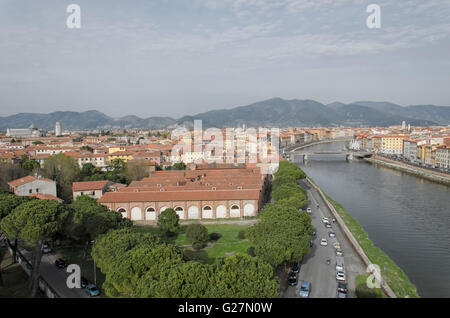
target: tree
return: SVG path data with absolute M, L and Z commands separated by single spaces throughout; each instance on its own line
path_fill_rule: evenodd
M 175 210 L 169 208 L 165 210 L 158 216 L 157 225 L 158 227 L 168 235 L 173 235 L 179 228 L 179 217 Z
M 34 160 L 30 160 L 28 156 L 26 155 L 22 155 L 21 158 L 21 162 L 20 166 L 25 170 L 29 172 L 29 173 L 33 171 L 38 168 L 40 166 L 38 162 Z
M 29 243 L 34 245 L 34 250 L 32 264 L 32 270 L 30 280 L 30 288 L 32 297 L 36 296 L 39 280 L 39 270 L 42 254 L 42 247 L 45 240 L 51 239 L 53 235 L 60 231 L 65 220 L 68 215 L 67 208 L 58 202 L 53 200 L 32 200 L 22 204 L 14 209 L 9 215 L 2 219 L 0 223 L 0 227 L 6 234 L 10 238 L 19 238 L 23 239 Z
M 70 206 L 71 212 L 67 222 L 65 224 L 63 233 L 73 239 L 83 241 L 86 247 L 85 254 L 91 241 L 96 239 L 99 235 L 103 234 L 112 229 L 116 229 L 124 227 L 132 227 L 132 222 L 128 219 L 123 218 L 120 213 L 110 210 L 93 199 L 87 196 L 79 196 Z
M 127 179 L 140 181 L 141 180 L 145 177 L 149 177 L 149 173 L 147 167 L 147 162 L 146 162 L 142 160 L 135 160 L 127 162 L 125 175 L 129 178 Z
M 36 198 L 25 196 L 17 196 L 13 194 L 5 193 L 0 195 L 0 221 L 8 215 L 17 207 L 21 205 L 22 203 L 30 201 Z M 18 245 L 17 238 L 13 240 L 15 241 L 13 245 L 7 238 L 9 243 L 12 248 L 13 252 L 12 257 L 14 264 L 17 260 L 16 254 Z
M 9 191 L 9 189 L 8 182 L 25 176 L 29 173 L 19 165 L 18 164 L 4 163 L 0 162 L 0 189 L 4 190 Z
M 117 183 L 125 183 L 129 184 L 130 180 L 125 176 L 126 168 L 126 164 L 124 160 L 117 158 L 109 162 L 108 166 L 107 167 L 106 179 Z
M 51 156 L 45 160 L 44 164 L 43 171 L 44 176 L 57 182 L 57 190 L 58 196 L 67 202 L 72 202 L 72 183 L 78 180 L 80 171 L 78 165 L 74 159 L 74 158 L 66 156 L 62 153 L 55 155 Z
M 214 282 L 208 296 L 214 298 L 268 298 L 279 297 L 279 286 L 271 266 L 247 255 L 236 254 L 229 257 L 220 257 L 216 262 L 214 273 Z
M 186 236 L 187 240 L 193 244 L 197 243 L 198 245 L 203 247 L 203 245 L 207 242 L 209 238 L 208 234 L 208 230 L 204 225 L 198 224 L 192 224 L 187 227 L 186 232 Z
M 106 276 L 106 280 L 102 287 L 108 297 L 155 297 L 159 280 L 164 278 L 168 273 L 172 267 L 176 266 L 182 263 L 182 254 L 174 245 L 166 244 L 160 241 L 157 237 L 150 234 L 143 234 L 134 232 L 129 228 L 113 230 L 101 236 L 96 240 L 92 251 L 92 255 L 97 265 Z M 146 283 L 140 283 L 145 275 Z
M 149 272 L 143 276 L 138 285 L 139 297 L 177 298 L 200 298 L 207 297 L 214 282 L 213 277 L 213 270 L 212 266 L 193 261 L 181 262 L 175 266 L 171 266 L 168 270 L 164 271 L 158 280 L 153 280 L 154 274 Z
M 79 148 L 81 149 L 80 150 L 88 151 L 92 153 L 94 152 L 94 149 L 92 147 L 88 146 L 83 146 Z
M 45 144 L 41 141 L 33 141 L 32 144 L 35 145 L 40 145 Z

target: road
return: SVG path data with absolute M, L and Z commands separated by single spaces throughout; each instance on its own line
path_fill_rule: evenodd
M 354 283 L 355 278 L 358 274 L 365 273 L 365 266 L 359 257 L 355 252 L 345 237 L 340 228 L 337 224 L 332 224 L 332 229 L 336 234 L 336 238 L 330 238 L 328 233 L 331 229 L 326 228 L 322 221 L 322 217 L 328 217 L 331 223 L 332 217 L 324 202 L 316 191 L 312 189 L 305 182 L 301 181 L 298 183 L 307 191 L 310 202 L 312 224 L 317 236 L 313 237 L 313 244 L 310 254 L 305 256 L 302 262 L 298 278 L 299 282 L 297 286 L 289 286 L 282 297 L 289 298 L 299 298 L 300 282 L 307 281 L 312 284 L 310 298 L 335 298 L 337 291 L 336 271 L 335 268 L 336 259 L 335 250 L 333 246 L 333 242 L 339 242 L 344 253 L 345 273 L 349 292 L 347 297 L 355 297 L 354 292 L 355 288 Z M 321 246 L 320 242 L 323 237 L 328 240 L 328 246 Z M 329 266 L 326 261 L 327 257 L 332 260 Z
M 71 289 L 67 287 L 66 281 L 69 274 L 67 273 L 65 269 L 60 269 L 55 266 L 55 262 L 56 258 L 53 254 L 44 254 L 42 257 L 40 267 L 40 274 L 47 282 L 58 294 L 62 298 L 89 298 L 83 289 L 76 289 L 78 288 Z M 31 253 L 21 248 L 21 251 L 28 260 L 31 260 Z

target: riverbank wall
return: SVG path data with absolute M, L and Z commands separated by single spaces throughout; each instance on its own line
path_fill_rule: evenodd
M 370 273 L 374 274 L 374 268 L 372 264 L 378 265 L 381 272 L 382 279 L 380 287 L 386 296 L 390 298 L 404 297 L 411 298 L 419 297 L 416 288 L 409 280 L 404 272 L 383 252 L 372 243 L 367 234 L 356 220 L 348 214 L 348 212 L 339 204 L 326 195 L 311 179 L 307 177 L 308 182 L 319 194 L 326 203 L 328 208 L 355 251 L 360 257 Z
M 411 165 L 401 162 L 399 162 L 376 155 L 371 158 L 365 158 L 364 160 L 368 162 L 389 168 L 395 170 L 404 172 L 435 182 L 445 185 L 450 186 L 450 176 L 447 174 Z

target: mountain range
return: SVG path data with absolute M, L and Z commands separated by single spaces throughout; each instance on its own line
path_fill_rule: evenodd
M 400 125 L 404 121 L 415 126 L 450 125 L 450 107 L 430 105 L 402 106 L 387 102 L 379 102 L 361 101 L 349 104 L 335 102 L 327 105 L 313 100 L 287 100 L 279 98 L 273 98 L 268 100 L 229 109 L 214 110 L 177 119 L 169 117 L 156 117 L 142 118 L 132 115 L 119 118 L 113 118 L 95 110 L 83 112 L 60 111 L 47 114 L 29 113 L 21 113 L 5 117 L 0 117 L 0 130 L 6 130 L 6 128 L 26 128 L 33 124 L 37 127 L 46 130 L 54 129 L 56 121 L 61 122 L 63 129 L 78 130 L 84 130 L 118 128 L 129 129 L 135 128 L 152 129 L 161 129 L 182 126 L 193 127 L 193 120 L 202 120 L 203 127 L 215 127 L 220 128 L 241 126 L 244 124 L 248 127 L 286 127 L 290 126 L 305 127 L 323 126 L 330 127 L 343 125 L 355 127 Z

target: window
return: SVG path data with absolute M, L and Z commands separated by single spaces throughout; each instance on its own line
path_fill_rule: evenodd
M 29 194 L 32 194 L 32 189 L 30 189 L 29 192 Z
M 152 207 L 148 207 L 146 210 L 146 212 L 155 212 L 155 209 Z
M 239 206 L 235 205 L 234 205 L 230 208 L 233 210 L 239 210 L 240 209 Z
M 36 189 L 36 193 L 39 193 L 39 189 L 37 187 Z
M 213 209 L 209 206 L 205 206 L 204 208 L 203 206 L 203 210 L 206 211 L 210 211 Z
M 184 211 L 182 207 L 177 207 L 176 206 L 175 211 L 180 212 Z

